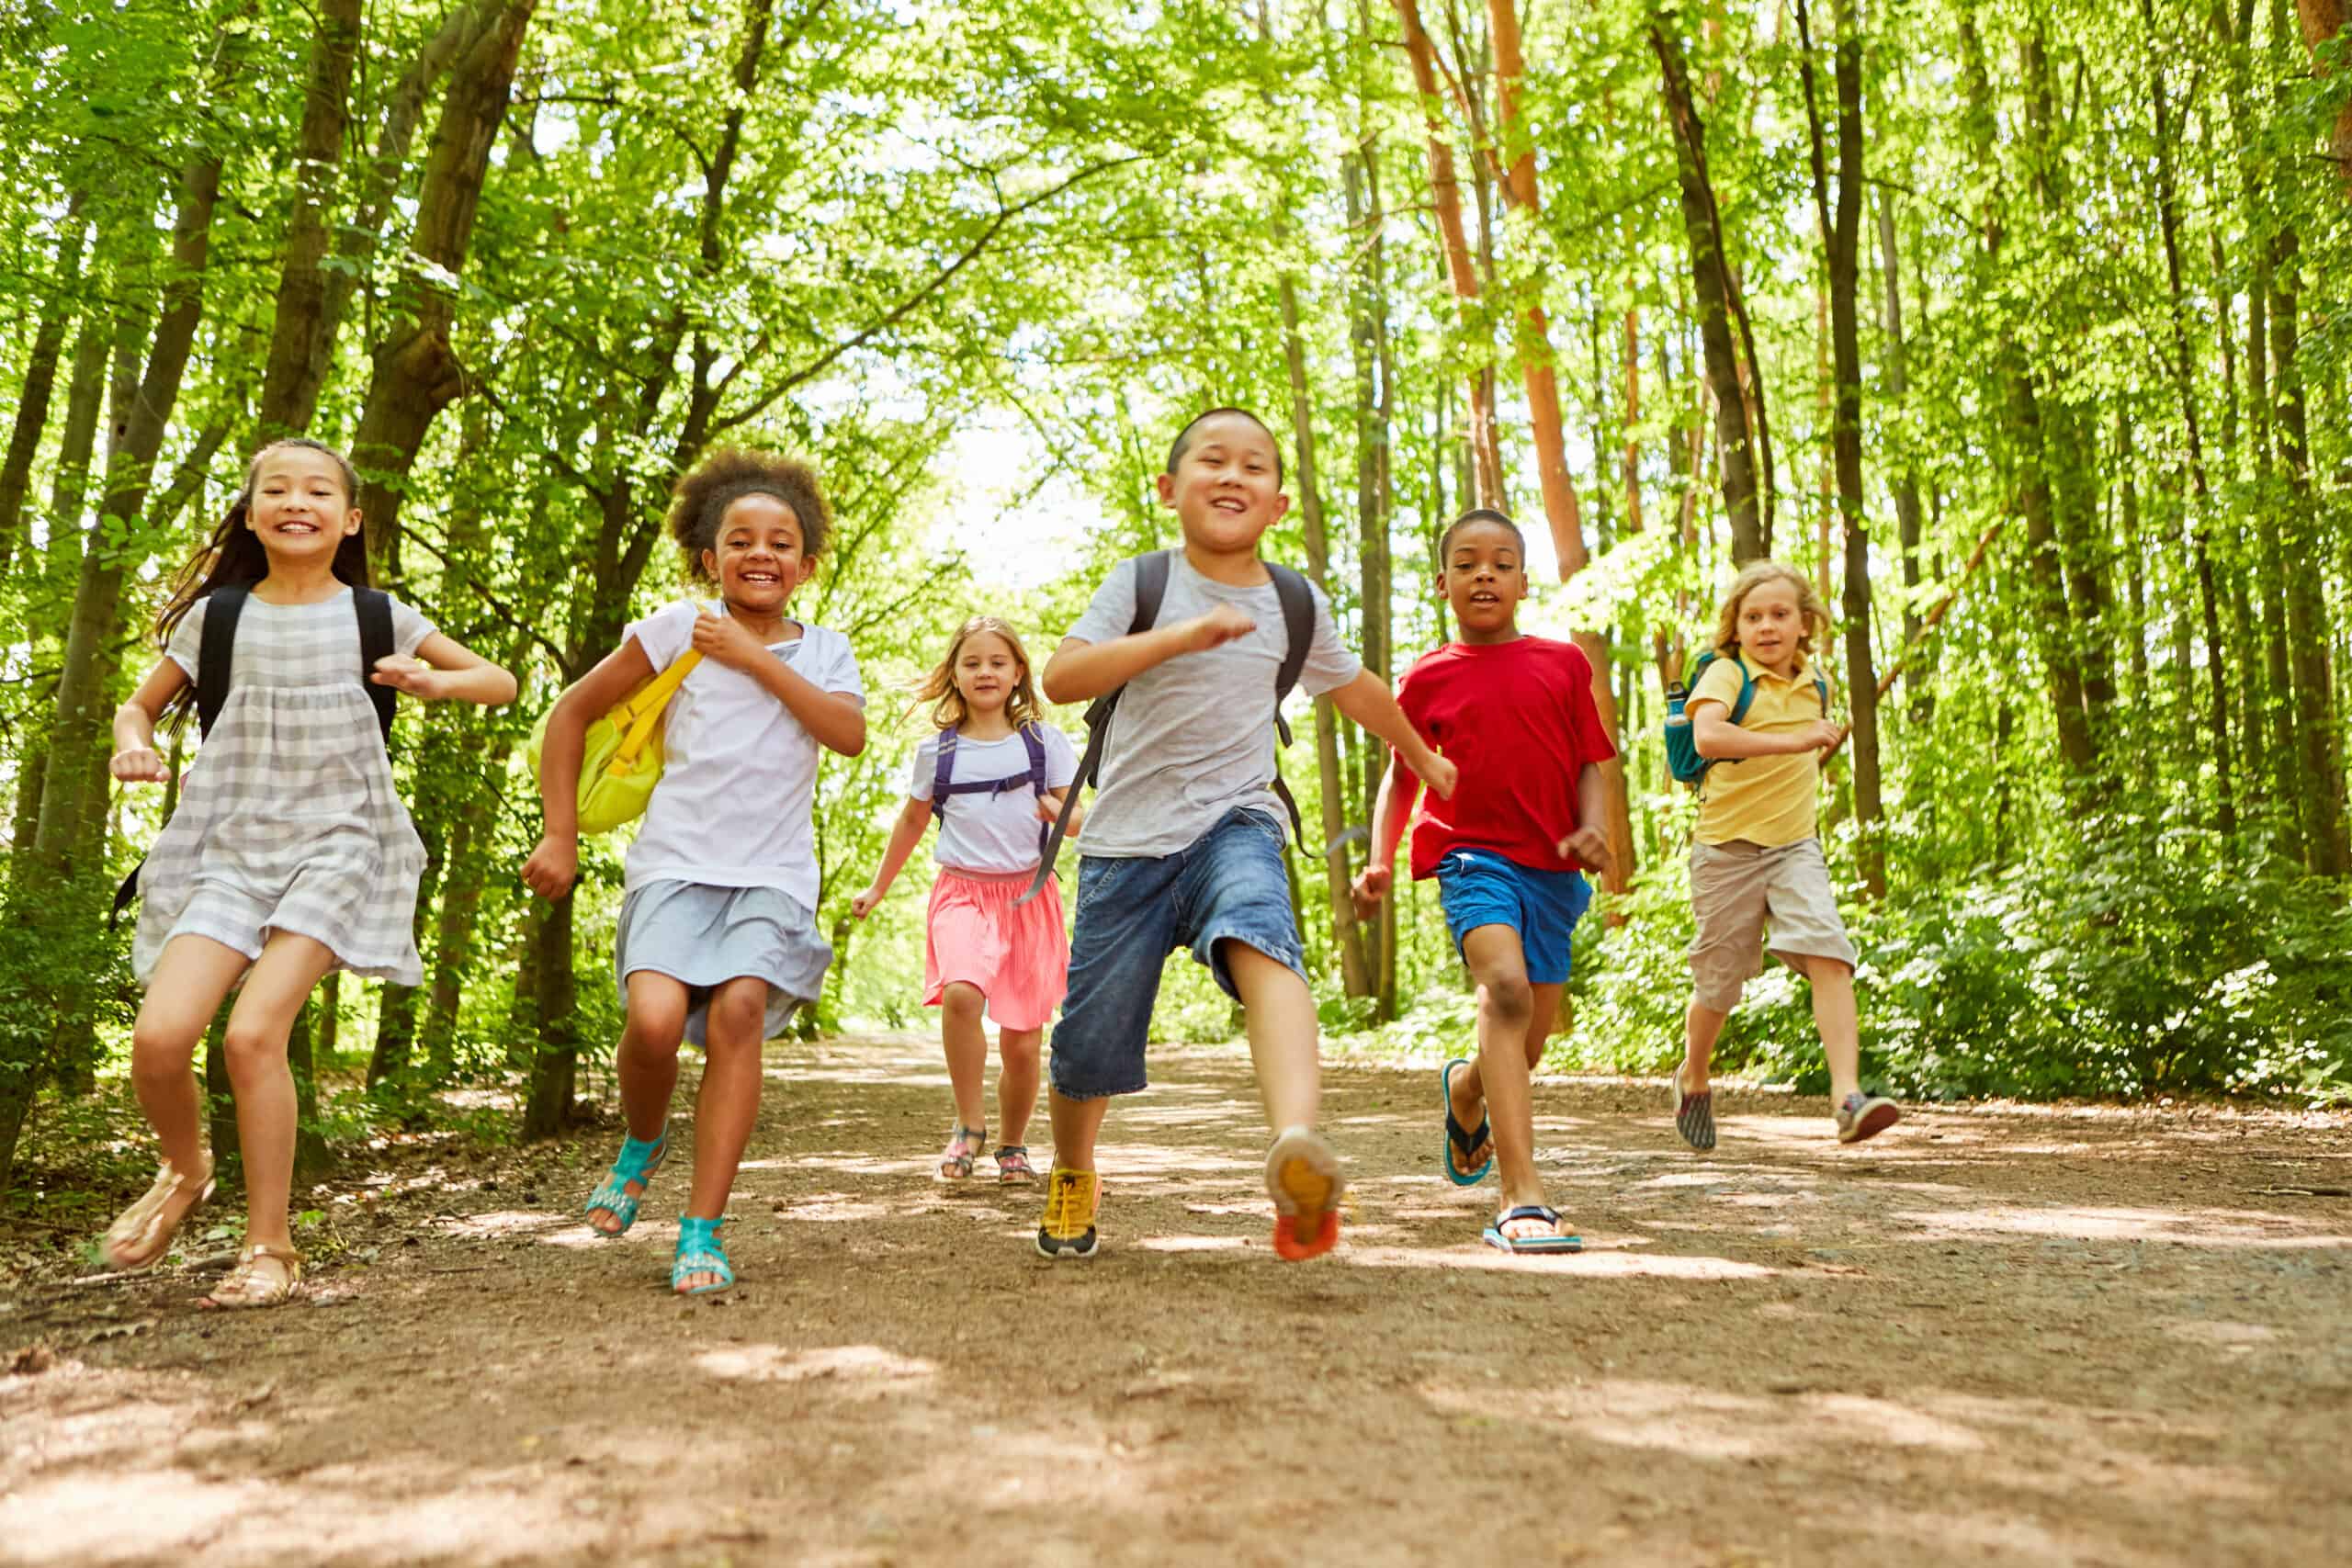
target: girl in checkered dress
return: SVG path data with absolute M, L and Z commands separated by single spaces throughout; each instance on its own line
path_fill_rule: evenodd
M 164 1256 L 179 1225 L 213 1190 L 191 1056 L 224 998 L 238 990 L 224 1037 L 247 1190 L 247 1239 L 236 1267 L 204 1304 L 238 1308 L 278 1304 L 297 1290 L 302 1267 L 288 1225 L 298 1110 L 287 1057 L 289 1031 L 316 981 L 337 967 L 413 986 L 423 977 L 411 931 L 424 852 L 394 785 L 378 711 L 364 682 L 424 697 L 500 705 L 515 695 L 514 678 L 437 631 L 413 607 L 390 600 L 393 652 L 364 671 L 358 590 L 369 586 L 355 474 L 343 455 L 315 442 L 290 438 L 263 448 L 207 547 L 181 572 L 160 622 L 166 653 L 115 716 L 111 775 L 126 782 L 163 782 L 167 771 L 155 748 L 155 724 L 194 699 L 209 613 L 239 593 L 226 697 L 209 725 L 171 818 L 136 876 L 142 905 L 132 953 L 133 971 L 148 990 L 133 1034 L 133 1082 L 164 1157 L 154 1185 L 105 1233 L 102 1258 L 115 1270 L 144 1269 Z

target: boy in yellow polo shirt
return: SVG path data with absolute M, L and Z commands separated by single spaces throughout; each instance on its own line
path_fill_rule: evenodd
M 1719 657 L 1703 671 L 1686 705 L 1696 750 L 1712 763 L 1703 779 L 1690 871 L 1696 931 L 1690 952 L 1694 987 L 1686 1021 L 1686 1056 L 1672 1077 L 1672 1101 L 1677 1130 L 1692 1147 L 1704 1152 L 1715 1145 L 1709 1069 L 1713 1046 L 1747 979 L 1757 973 L 1769 924 L 1769 952 L 1807 977 L 1831 1081 L 1838 1138 L 1846 1144 L 1867 1139 L 1898 1122 L 1901 1111 L 1892 1100 L 1860 1092 L 1853 976 L 1858 956 L 1839 916 L 1815 828 L 1819 763 L 1844 731 L 1827 717 L 1826 688 L 1810 663 L 1816 633 L 1826 638 L 1830 619 L 1807 580 L 1780 562 L 1758 561 L 1742 570 L 1721 608 L 1713 644 Z M 1755 690 L 1740 723 L 1732 722 L 1744 670 Z

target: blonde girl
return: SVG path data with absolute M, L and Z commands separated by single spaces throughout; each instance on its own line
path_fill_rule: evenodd
M 908 797 L 872 883 L 852 901 L 859 919 L 878 905 L 933 818 L 940 822 L 936 874 L 927 913 L 925 1005 L 941 1008 L 943 1041 L 957 1118 L 936 1169 L 944 1181 L 967 1179 L 988 1143 L 982 1089 L 987 1052 L 983 1011 L 999 1025 L 999 1179 L 1009 1184 L 1035 1179 L 1023 1139 L 1037 1098 L 1043 1032 L 1067 989 L 1068 951 L 1058 886 L 1051 877 L 1037 897 L 1017 903 L 1040 863 L 1046 832 L 1076 775 L 1077 761 L 1068 738 L 1042 720 L 1028 657 L 1014 628 L 999 617 L 978 615 L 958 627 L 944 657 L 917 689 L 919 699 L 932 701 L 934 733 L 920 745 L 909 769 Z
M 1695 1150 L 1715 1144 L 1709 1073 L 1713 1047 L 1765 948 L 1810 980 L 1815 1017 L 1831 1077 L 1836 1135 L 1846 1144 L 1872 1137 L 1901 1119 L 1894 1101 L 1860 1091 L 1853 975 L 1858 956 L 1841 920 L 1815 829 L 1820 763 L 1845 733 L 1829 716 L 1829 686 L 1815 661 L 1815 643 L 1828 637 L 1830 617 L 1804 576 L 1769 559 L 1742 570 L 1721 607 L 1713 644 L 1717 658 L 1701 675 L 1686 705 L 1697 751 L 1713 763 L 1704 776 L 1689 872 L 1696 928 L 1690 953 L 1694 989 L 1686 1018 L 1686 1055 L 1671 1079 L 1671 1101 L 1678 1131 Z M 1746 712 L 1734 723 L 1744 684 L 1753 688 Z
M 227 684 L 172 816 L 135 877 L 142 903 L 132 951 L 133 972 L 148 990 L 133 1029 L 133 1084 L 164 1156 L 155 1184 L 107 1231 L 99 1250 L 109 1269 L 136 1271 L 154 1264 L 213 1184 L 191 1064 L 195 1046 L 232 989 L 238 993 L 223 1038 L 246 1184 L 247 1232 L 236 1266 L 203 1304 L 236 1308 L 277 1305 L 298 1291 L 303 1268 L 288 1223 L 298 1111 L 286 1053 L 291 1026 L 317 980 L 337 967 L 413 987 L 423 977 L 411 931 L 424 852 L 394 786 L 379 713 L 368 683 L 424 698 L 503 704 L 515 694 L 514 678 L 440 633 L 414 609 L 370 589 L 354 471 L 342 454 L 313 441 L 288 438 L 262 448 L 209 545 L 181 571 L 159 625 L 166 653 L 115 716 L 111 776 L 127 783 L 164 780 L 154 726 L 198 694 L 208 650 L 216 667 L 227 652 Z M 390 652 L 364 669 L 365 617 L 387 615 Z
M 816 773 L 822 751 L 854 757 L 865 746 L 864 696 L 857 663 L 844 635 L 788 617 L 789 599 L 811 577 L 830 530 L 830 513 L 812 471 L 799 463 L 752 452 L 720 451 L 677 482 L 668 524 L 694 576 L 718 592 L 718 604 L 679 601 L 628 626 L 624 642 L 557 701 L 541 750 L 544 836 L 523 869 L 526 884 L 550 900 L 568 893 L 577 874 L 577 785 L 586 725 L 692 649 L 702 655 L 664 714 L 666 765 L 628 856 L 614 965 L 627 1016 L 616 1063 L 628 1133 L 611 1171 L 583 1205 L 589 1224 L 605 1237 L 624 1235 L 669 1147 L 668 1119 L 682 1039 L 703 1045 L 707 1058 L 695 1111 L 693 1176 L 671 1274 L 677 1293 L 705 1294 L 732 1286 L 736 1274 L 718 1237 L 732 1186 L 757 1113 L 763 1045 L 802 1003 L 815 1000 L 832 953 L 814 927 L 820 877 L 812 818 Z

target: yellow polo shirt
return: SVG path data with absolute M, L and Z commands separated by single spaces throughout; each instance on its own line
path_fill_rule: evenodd
M 1809 751 L 1716 761 L 1703 777 L 1695 836 L 1698 842 L 1715 845 L 1738 840 L 1775 848 L 1816 835 L 1818 753 Z M 1812 671 L 1800 655 L 1788 679 L 1750 665 L 1755 694 L 1740 728 L 1761 734 L 1790 733 L 1826 717 Z M 1693 714 L 1702 701 L 1721 705 L 1721 716 L 1728 719 L 1739 694 L 1742 671 L 1732 656 L 1720 657 L 1707 668 L 1687 702 Z

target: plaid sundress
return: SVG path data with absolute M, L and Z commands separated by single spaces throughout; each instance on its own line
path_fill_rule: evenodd
M 131 953 L 134 974 L 145 985 L 172 936 L 200 934 L 257 959 L 269 935 L 280 930 L 313 938 L 332 950 L 340 968 L 412 987 L 424 978 L 412 927 L 425 852 L 395 787 L 377 715 L 362 681 L 360 640 L 353 598 L 348 589 L 318 604 L 277 605 L 249 596 L 236 627 L 230 688 L 221 710 L 187 773 L 177 807 L 149 852 L 139 879 L 142 906 Z M 175 629 L 166 654 L 195 680 L 208 602 L 198 601 Z M 411 655 L 435 629 L 418 611 L 394 599 L 391 605 L 396 651 Z

